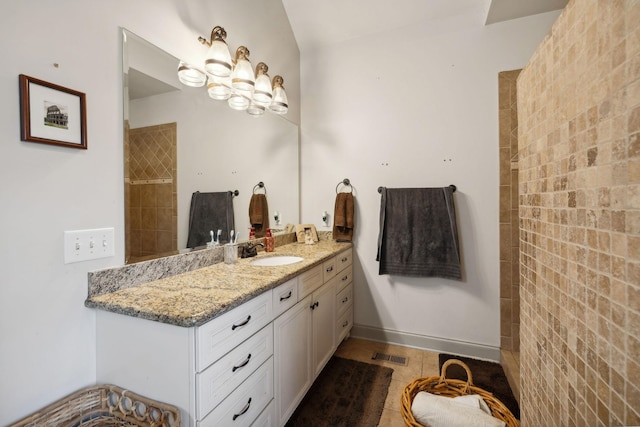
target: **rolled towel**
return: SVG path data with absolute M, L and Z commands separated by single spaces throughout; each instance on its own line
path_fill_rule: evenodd
M 355 210 L 353 193 L 349 192 L 343 192 L 337 194 L 335 203 L 334 212 L 333 239 L 337 241 L 351 242 L 353 238 L 354 226 L 354 218 Z
M 423 391 L 418 393 L 414 398 L 411 409 L 414 417 L 420 424 L 432 427 L 504 427 L 505 423 L 501 420 L 485 413 L 478 405 L 477 400 L 469 402 L 468 400 L 464 399 L 446 397 L 433 394 Z

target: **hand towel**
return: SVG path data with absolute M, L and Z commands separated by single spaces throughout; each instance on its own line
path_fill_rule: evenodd
M 266 233 L 266 229 L 269 228 L 269 214 L 267 200 L 265 194 L 253 194 L 250 200 L 249 209 L 249 218 L 251 226 L 255 228 L 255 237 L 257 238 L 264 237 Z
M 377 259 L 379 263 L 379 274 L 391 274 L 420 277 L 440 277 L 459 280 L 462 279 L 453 191 L 451 187 L 442 188 L 405 188 L 393 189 L 381 188 L 380 226 Z
M 504 427 L 505 423 L 499 419 L 492 416 L 486 413 L 476 404 L 471 406 L 465 400 L 459 399 L 463 396 L 453 398 L 441 396 L 422 391 L 418 393 L 414 398 L 411 409 L 414 417 L 420 424 L 433 427 Z
M 336 196 L 334 211 L 333 232 L 333 239 L 340 242 L 351 242 L 353 238 L 354 226 L 354 200 L 353 193 L 349 192 L 340 192 Z
M 206 245 L 207 242 L 211 241 L 210 230 L 216 233 L 218 229 L 222 229 L 221 241 L 229 241 L 229 231 L 234 228 L 233 195 L 228 191 L 223 192 L 210 192 L 206 193 L 194 192 L 191 199 L 187 248 L 193 248 Z

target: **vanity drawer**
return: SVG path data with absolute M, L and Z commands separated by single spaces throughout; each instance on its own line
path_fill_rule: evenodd
M 275 404 L 273 399 L 267 407 L 258 417 L 254 422 L 251 427 L 272 427 L 276 426 L 275 415 Z
M 350 265 L 338 273 L 338 280 L 337 287 L 338 291 L 340 291 L 346 287 L 347 285 L 352 283 L 352 266 Z
M 301 300 L 321 286 L 323 283 L 323 266 L 319 265 L 310 270 L 303 273 L 299 276 L 299 285 L 298 300 Z
M 323 270 L 323 280 L 325 283 L 327 282 L 334 277 L 335 277 L 338 272 L 337 262 L 336 257 L 334 257 L 324 262 L 322 266 Z
M 349 284 L 341 291 L 337 294 L 336 301 L 336 309 L 338 318 L 346 312 L 348 308 L 352 306 L 353 296 L 353 288 L 352 284 Z
M 246 379 L 273 354 L 273 332 L 272 325 L 270 324 L 264 328 L 223 357 L 196 377 L 197 418 L 202 419 L 239 385 Z
M 345 268 L 352 265 L 352 250 L 351 248 L 349 249 L 344 251 L 336 256 L 336 262 L 338 270 L 338 272 L 342 271 Z
M 269 358 L 264 364 L 236 389 L 205 418 L 199 424 L 199 426 L 206 427 L 233 426 L 242 427 L 251 425 L 273 399 L 273 358 Z
M 273 293 L 273 317 L 275 318 L 296 304 L 298 300 L 298 279 L 294 278 L 280 285 L 272 291 Z
M 272 292 L 268 291 L 254 298 L 226 313 L 197 328 L 196 337 L 196 366 L 197 372 L 201 372 L 210 365 L 246 339 L 272 321 Z
M 349 333 L 353 326 L 353 306 L 352 304 L 342 316 L 338 318 L 338 321 L 336 325 L 336 335 L 337 339 L 336 343 L 339 345 L 342 341 Z

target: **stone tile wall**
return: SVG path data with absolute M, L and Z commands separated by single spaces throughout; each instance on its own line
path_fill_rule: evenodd
M 500 72 L 498 76 L 499 98 L 499 154 L 500 180 L 499 184 L 500 262 L 500 294 L 501 350 L 519 352 L 519 230 L 518 201 L 518 133 L 517 100 L 517 78 L 521 70 Z
M 579 426 L 640 425 L 640 0 L 571 0 L 518 79 L 520 215 L 521 377 L 522 426 Z

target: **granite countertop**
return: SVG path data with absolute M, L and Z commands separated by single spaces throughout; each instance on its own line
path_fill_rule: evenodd
M 310 269 L 351 247 L 352 243 L 339 243 L 332 240 L 320 240 L 316 245 L 293 243 L 277 247 L 273 253 L 260 252 L 257 257 L 241 259 L 235 264 L 219 263 L 199 269 L 108 293 L 89 297 L 84 306 L 185 327 L 199 326 L 220 315 Z M 282 266 L 256 266 L 249 264 L 253 260 L 277 255 L 287 255 L 303 257 L 304 261 Z

